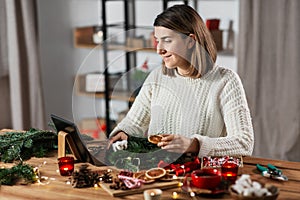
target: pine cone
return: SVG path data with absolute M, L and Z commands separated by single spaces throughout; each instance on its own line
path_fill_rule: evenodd
M 91 187 L 98 183 L 99 178 L 98 174 L 93 172 L 89 169 L 88 170 L 88 165 L 85 164 L 80 167 L 79 172 L 75 171 L 72 175 L 72 186 L 75 188 Z

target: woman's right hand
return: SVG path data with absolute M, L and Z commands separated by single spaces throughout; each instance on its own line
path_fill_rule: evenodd
M 114 136 L 109 139 L 109 143 L 107 147 L 108 150 L 114 142 L 118 141 L 127 140 L 128 138 L 128 136 L 125 132 L 121 131 L 119 132 Z

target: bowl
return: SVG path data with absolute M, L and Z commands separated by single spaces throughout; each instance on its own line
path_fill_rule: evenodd
M 229 192 L 232 198 L 238 200 L 276 200 L 279 194 L 279 189 L 276 187 L 275 186 L 266 184 L 266 185 L 263 186 L 271 193 L 271 195 L 263 196 L 260 197 L 256 196 L 244 196 L 240 194 L 239 194 L 235 191 L 234 190 L 232 186 L 229 187 Z
M 203 189 L 213 190 L 217 188 L 220 185 L 221 181 L 221 175 L 219 170 L 214 168 L 203 168 L 205 169 L 197 170 L 196 170 L 191 173 L 192 184 L 195 188 L 196 187 Z

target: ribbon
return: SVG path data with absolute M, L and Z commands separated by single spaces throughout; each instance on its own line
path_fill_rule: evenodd
M 123 181 L 126 186 L 127 187 L 131 189 L 133 188 L 137 188 L 141 187 L 142 184 L 146 182 L 144 180 L 131 177 L 122 175 L 118 175 L 118 178 Z
M 201 167 L 201 163 L 199 158 L 197 156 L 194 161 L 187 162 L 183 164 L 176 164 L 170 163 L 172 164 L 167 163 L 162 160 L 158 163 L 158 167 L 164 168 L 165 170 L 169 170 L 175 172 L 176 176 L 181 176 L 192 171 L 200 168 Z

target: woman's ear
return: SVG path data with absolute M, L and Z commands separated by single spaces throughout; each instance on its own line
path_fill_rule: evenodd
M 189 49 L 192 48 L 195 44 L 196 40 L 196 36 L 193 34 L 189 34 L 188 38 L 189 37 L 188 49 L 189 47 Z

